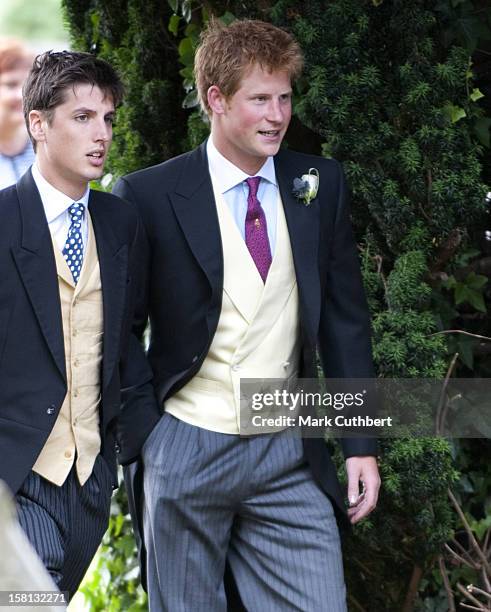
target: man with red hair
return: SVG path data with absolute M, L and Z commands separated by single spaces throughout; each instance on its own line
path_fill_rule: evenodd
M 197 50 L 194 66 L 199 100 L 211 123 L 211 137 L 194 151 L 119 179 L 114 192 L 139 207 L 145 232 L 136 275 L 140 284 L 132 339 L 123 371 L 123 402 L 117 433 L 133 517 L 147 553 L 142 576 L 147 575 L 150 612 L 224 612 L 232 607 L 226 598 L 224 574 L 228 563 L 245 609 L 256 612 L 347 612 L 338 519 L 356 523 L 375 509 L 380 483 L 376 461 L 377 443 L 373 438 L 343 438 L 350 506 L 345 514 L 344 496 L 323 437 L 296 437 L 281 426 L 251 433 L 241 428 L 241 381 L 262 378 L 291 382 L 317 376 L 317 349 L 326 377 L 348 379 L 373 377 L 369 317 L 350 220 L 345 181 L 339 162 L 280 148 L 292 114 L 292 83 L 300 77 L 303 61 L 301 49 L 291 34 L 263 21 L 238 19 L 227 26 L 211 19 Z M 151 330 L 147 361 L 139 341 L 149 318 Z

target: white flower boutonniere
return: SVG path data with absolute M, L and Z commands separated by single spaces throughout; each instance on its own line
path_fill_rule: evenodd
M 319 171 L 315 168 L 310 168 L 307 174 L 302 175 L 301 178 L 295 178 L 293 182 L 293 193 L 298 199 L 303 201 L 306 206 L 310 205 L 311 201 L 316 197 L 319 185 Z

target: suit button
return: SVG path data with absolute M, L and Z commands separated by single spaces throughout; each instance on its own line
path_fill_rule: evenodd
M 55 412 L 55 407 L 53 404 L 49 406 L 46 411 L 49 416 Z
M 234 371 L 238 371 L 240 370 L 240 366 L 236 364 L 232 365 L 232 370 Z
M 65 458 L 70 459 L 72 456 L 72 452 L 70 451 L 66 451 L 64 454 Z

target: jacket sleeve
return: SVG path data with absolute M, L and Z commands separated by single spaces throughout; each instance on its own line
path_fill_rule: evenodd
M 127 345 L 121 360 L 121 389 L 122 404 L 116 428 L 116 436 L 119 447 L 119 461 L 123 466 L 136 460 L 147 437 L 160 418 L 161 415 L 154 389 L 152 370 L 146 356 L 143 344 L 143 339 L 148 319 L 148 282 L 150 259 L 150 248 L 143 223 L 139 217 L 130 257 L 128 312 L 130 331 Z M 138 209 L 138 204 L 134 193 L 125 179 L 120 179 L 113 188 L 113 193 L 130 202 Z
M 338 163 L 338 187 L 337 208 L 334 220 L 333 236 L 328 261 L 326 289 L 321 309 L 318 343 L 324 374 L 328 378 L 338 379 L 361 378 L 370 379 L 374 378 L 374 373 L 371 350 L 371 337 L 369 313 L 364 291 L 358 257 L 350 219 L 346 182 L 341 167 Z M 345 457 L 377 454 L 377 438 L 346 437 L 341 440 L 342 447 Z

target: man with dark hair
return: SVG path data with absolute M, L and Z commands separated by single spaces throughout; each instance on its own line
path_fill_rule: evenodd
M 302 53 L 290 34 L 261 21 L 243 20 L 224 26 L 214 21 L 204 33 L 194 64 L 200 102 L 211 119 L 211 137 L 198 149 L 154 167 L 131 174 L 117 183 L 115 192 L 138 205 L 147 235 L 146 256 L 137 274 L 142 281 L 135 324 L 136 335 L 141 337 L 148 315 L 151 322 L 149 369 L 138 343 L 133 341 L 124 373 L 124 403 L 118 432 L 136 525 L 145 538 L 150 609 L 159 612 L 217 612 L 227 610 L 223 578 L 227 560 L 246 610 L 345 612 L 346 600 L 336 512 L 344 514 L 343 496 L 326 446 L 322 438 L 302 440 L 286 431 L 240 436 L 240 378 L 290 379 L 316 376 L 315 347 L 319 348 L 325 374 L 333 378 L 367 378 L 373 376 L 369 319 L 350 222 L 343 174 L 338 162 L 279 149 L 291 117 L 291 83 L 302 71 Z M 379 485 L 375 439 L 344 439 L 351 522 L 357 522 L 375 508 Z M 296 179 L 312 171 L 312 189 L 296 195 L 292 192 Z
M 35 163 L 16 184 L 0 191 L 0 451 L 0 476 L 15 494 L 20 523 L 59 589 L 75 593 L 107 527 L 111 494 L 117 482 L 113 429 L 120 402 L 119 358 L 126 345 L 130 327 L 128 314 L 133 285 L 129 282 L 138 224 L 134 208 L 113 195 L 88 189 L 88 181 L 100 178 L 112 138 L 113 118 L 123 92 L 121 80 L 109 64 L 87 53 L 48 52 L 37 58 L 25 84 L 24 109 L 28 130 L 36 151 Z

